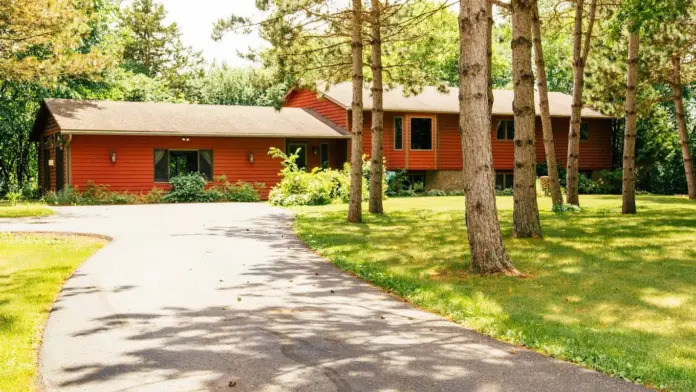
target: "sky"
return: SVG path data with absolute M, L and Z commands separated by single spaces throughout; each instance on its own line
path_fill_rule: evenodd
M 230 65 L 240 66 L 253 64 L 247 60 L 238 57 L 237 51 L 245 51 L 250 47 L 257 47 L 265 42 L 257 34 L 247 35 L 229 33 L 220 41 L 216 42 L 212 40 L 211 35 L 213 24 L 219 19 L 233 14 L 241 16 L 258 16 L 260 12 L 256 9 L 254 0 L 158 0 L 167 10 L 167 22 L 177 22 L 182 33 L 184 43 L 191 46 L 196 50 L 202 50 L 205 58 L 208 62 L 217 61 L 218 63 L 225 62 Z

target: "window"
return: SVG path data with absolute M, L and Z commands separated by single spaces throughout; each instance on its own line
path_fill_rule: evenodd
M 514 140 L 515 130 L 514 124 L 514 120 L 503 120 L 498 122 L 497 131 L 497 140 Z
M 213 177 L 213 150 L 174 150 L 156 149 L 154 152 L 154 170 L 155 182 L 167 182 L 172 178 L 182 174 L 193 173 L 199 173 L 205 177 L 210 182 Z
M 394 150 L 403 150 L 403 117 L 394 117 Z
M 513 173 L 496 173 L 496 189 L 501 190 L 512 188 L 514 184 L 513 179 L 514 181 L 514 178 Z
M 320 146 L 320 159 L 321 167 L 322 169 L 326 169 L 330 167 L 329 160 L 329 144 L 323 142 Z
M 580 141 L 587 141 L 589 138 L 589 125 L 590 124 L 582 122 L 584 123 L 581 123 L 580 132 Z
M 433 118 L 411 118 L 411 150 L 432 150 L 432 136 Z
M 297 153 L 299 157 L 296 161 L 297 166 L 300 168 L 307 168 L 307 143 L 288 143 L 286 151 L 288 155 L 291 155 Z

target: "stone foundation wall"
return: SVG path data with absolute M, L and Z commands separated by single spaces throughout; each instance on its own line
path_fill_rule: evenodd
M 426 173 L 426 190 L 440 190 L 448 192 L 455 191 L 461 191 L 464 187 L 463 181 L 464 181 L 462 170 L 441 170 L 439 171 L 430 171 Z

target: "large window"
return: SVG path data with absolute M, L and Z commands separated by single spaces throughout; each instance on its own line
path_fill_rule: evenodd
M 193 173 L 199 173 L 205 177 L 210 182 L 213 177 L 213 150 L 174 150 L 156 149 L 154 152 L 154 168 L 155 182 L 167 182 L 172 178 L 182 174 Z
M 403 150 L 403 117 L 394 117 L 394 150 Z
M 497 131 L 496 136 L 497 140 L 514 140 L 515 130 L 514 124 L 514 120 L 503 120 L 498 122 Z
M 411 150 L 432 150 L 433 120 L 432 118 L 410 118 L 411 132 Z

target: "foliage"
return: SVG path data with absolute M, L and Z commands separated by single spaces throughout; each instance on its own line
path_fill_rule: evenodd
M 496 195 L 499 196 L 513 196 L 514 192 L 514 190 L 511 186 L 510 188 L 502 189 L 496 189 Z
M 160 77 L 167 81 L 170 88 L 180 96 L 186 95 L 190 81 L 193 77 L 202 73 L 202 60 L 200 52 L 196 52 L 190 47 L 185 46 L 181 40 L 181 33 L 176 23 L 165 24 L 166 12 L 164 5 L 157 3 L 152 0 L 136 0 L 121 11 L 121 18 L 123 27 L 124 47 L 124 68 L 138 74 L 143 74 L 151 78 Z
M 235 184 L 228 182 L 226 176 L 222 175 L 215 179 L 216 183 L 207 190 L 205 192 L 209 201 L 220 202 L 256 202 L 260 200 L 259 190 L 264 189 L 266 184 L 260 183 L 252 184 L 239 181 Z
M 192 173 L 181 174 L 170 179 L 171 190 L 164 196 L 164 201 L 167 202 L 177 203 L 188 202 L 197 202 L 208 201 L 208 198 L 204 191 L 207 183 L 206 179 L 198 173 L 190 172 Z
M 103 246 L 106 241 L 97 238 L 46 234 L 12 234 L 0 233 L 0 274 L 3 278 L 0 293 L 0 359 L 0 390 L 8 392 L 34 391 L 38 364 L 37 355 L 42 330 L 53 304 L 65 281 L 81 263 Z
M 29 82 L 46 86 L 55 83 L 58 78 L 66 75 L 95 76 L 103 69 L 112 65 L 113 49 L 110 45 L 89 45 L 90 32 L 92 27 L 92 22 L 100 17 L 99 8 L 109 1 L 33 0 L 31 1 L 0 1 L 0 40 L 0 91 L 4 82 L 18 83 Z
M 563 204 L 561 205 L 553 205 L 551 210 L 555 213 L 579 213 L 583 211 L 583 209 L 579 206 L 571 204 Z
M 282 168 L 279 174 L 281 181 L 270 191 L 269 202 L 274 205 L 284 206 L 303 205 L 323 205 L 338 201 L 346 202 L 349 196 L 350 188 L 350 165 L 346 164 L 342 170 L 314 168 L 311 172 L 306 172 L 303 168 L 299 168 L 296 163 L 299 150 L 289 155 L 276 148 L 272 148 L 268 151 L 271 156 L 282 160 Z M 363 177 L 363 200 L 367 200 L 368 194 L 368 187 L 367 182 Z
M 464 204 L 462 197 L 418 198 L 395 198 L 384 202 L 389 214 L 384 216 L 366 216 L 363 226 L 346 226 L 341 206 L 299 207 L 295 230 L 310 247 L 335 264 L 417 305 L 438 313 L 483 333 L 625 379 L 663 390 L 683 392 L 696 390 L 696 338 L 689 326 L 696 322 L 696 304 L 691 299 L 696 265 L 693 261 L 693 249 L 696 244 L 696 204 L 684 198 L 672 197 L 638 196 L 640 215 L 620 216 L 621 199 L 616 196 L 585 196 L 582 200 L 585 212 L 561 214 L 551 213 L 551 199 L 539 198 L 541 217 L 545 231 L 545 241 L 511 239 L 513 198 L 500 196 L 497 201 L 506 248 L 518 268 L 527 274 L 527 279 L 504 277 L 482 277 L 468 273 L 469 251 L 465 241 Z
M 280 107 L 284 96 L 288 91 L 290 86 L 276 80 L 270 71 L 250 68 L 233 68 L 226 65 L 212 67 L 202 76 L 192 81 L 191 94 L 187 97 L 190 101 L 202 104 L 258 106 L 269 106 Z

